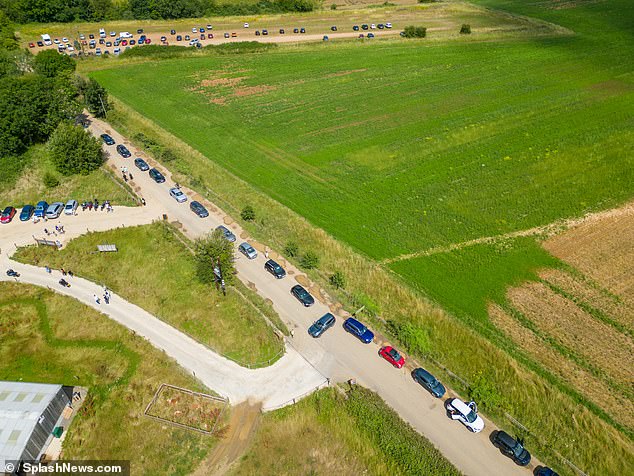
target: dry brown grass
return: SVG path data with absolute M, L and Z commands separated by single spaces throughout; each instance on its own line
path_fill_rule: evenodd
M 627 303 L 620 301 L 602 290 L 592 286 L 581 278 L 564 271 L 556 269 L 546 269 L 539 273 L 540 278 L 557 287 L 581 301 L 590 305 L 626 327 L 631 331 L 634 330 L 634 308 Z
M 504 332 L 508 337 L 534 360 L 572 386 L 579 392 L 601 408 L 610 413 L 621 423 L 634 429 L 634 409 L 629 399 L 618 392 L 606 392 L 604 383 L 589 372 L 555 350 L 547 343 L 529 329 L 523 326 L 500 307 L 492 304 L 489 308 L 489 314 L 494 324 Z
M 555 293 L 542 283 L 533 282 L 508 290 L 508 296 L 512 304 L 538 327 L 543 332 L 599 369 L 603 371 L 616 381 L 629 387 L 634 380 L 634 345 L 631 339 L 585 312 L 569 300 Z
M 588 221 L 579 225 L 544 242 L 544 246 L 549 252 L 578 269 L 611 292 L 624 300 L 630 307 L 634 307 L 634 205 L 630 204 L 620 209 L 621 213 L 606 216 L 600 219 Z M 634 320 L 634 315 L 630 315 L 630 324 Z

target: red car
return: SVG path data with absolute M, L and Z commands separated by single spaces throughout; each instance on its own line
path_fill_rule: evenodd
M 35 43 L 31 42 L 30 44 L 29 42 L 29 47 L 32 48 L 36 47 L 35 46 Z
M 0 217 L 0 222 L 3 223 L 8 223 L 12 220 L 16 213 L 16 209 L 13 207 L 9 206 L 4 209 Z
M 390 346 L 387 346 L 380 349 L 379 355 L 389 362 L 395 367 L 399 369 L 403 367 L 405 363 L 405 359 L 401 356 L 397 350 Z

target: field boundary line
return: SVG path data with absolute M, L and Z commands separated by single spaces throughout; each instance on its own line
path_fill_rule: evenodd
M 591 212 L 579 217 L 558 220 L 548 224 L 498 235 L 477 238 L 463 242 L 429 248 L 425 250 L 385 259 L 379 262 L 382 264 L 388 264 L 420 257 L 430 256 L 435 254 L 446 253 L 481 244 L 492 244 L 511 239 L 523 237 L 543 235 L 549 237 L 578 226 L 599 221 L 605 219 L 615 219 L 626 216 L 634 215 L 634 202 L 630 202 L 618 208 L 614 208 L 598 212 Z

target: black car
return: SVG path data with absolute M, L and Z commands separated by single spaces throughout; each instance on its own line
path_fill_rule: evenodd
M 293 31 L 293 33 L 299 33 L 299 29 L 298 28 L 294 28 Z
M 171 31 L 170 29 L 170 34 L 173 35 L 177 34 L 176 33 L 176 30 L 172 29 Z
M 201 218 L 204 218 L 209 216 L 209 212 L 207 210 L 200 202 L 196 201 L 192 201 L 191 203 L 190 201 L 190 208 L 195 214 Z
M 301 28 L 300 31 L 301 35 L 302 34 L 306 33 L 306 29 L 305 28 Z
M 136 43 L 137 42 L 133 39 L 132 38 L 129 42 L 130 47 L 131 46 L 134 46 Z
M 412 378 L 424 388 L 428 390 L 433 395 L 438 398 L 441 398 L 445 395 L 446 391 L 445 387 L 429 372 L 422 368 L 418 368 L 412 371 Z
M 94 34 L 89 34 L 89 39 L 95 39 L 95 38 Z
M 137 29 L 137 34 L 142 34 L 144 30 L 142 29 Z
M 531 457 L 530 453 L 524 448 L 522 443 L 519 439 L 515 439 L 504 431 L 497 431 L 493 437 L 493 444 L 500 449 L 501 452 L 513 459 L 515 463 L 521 466 L 526 466 L 530 463 Z
M 112 47 L 112 43 L 110 42 L 106 42 L 105 46 L 108 47 Z
M 331 26 L 331 31 L 336 32 L 337 30 L 337 26 Z
M 157 183 L 161 183 L 165 182 L 165 177 L 155 168 L 153 168 L 149 170 L 149 174 L 152 179 Z
M 275 278 L 280 279 L 284 278 L 286 275 L 286 273 L 282 266 L 270 258 L 264 265 L 265 270 L 272 274 Z
M 535 476 L 560 476 L 555 471 L 548 467 L 539 467 L 535 473 Z
M 285 34 L 285 30 L 284 29 L 280 29 L 279 32 L 281 34 Z
M 142 171 L 148 171 L 150 167 L 149 166 L 146 161 L 145 161 L 141 158 L 135 158 L 134 163 L 136 167 Z
M 370 27 L 366 24 L 364 24 L 360 27 L 364 30 L 368 30 L 369 28 Z
M 100 136 L 105 144 L 109 146 L 114 145 L 115 143 L 114 139 L 110 136 L 109 135 L 105 133 Z
M 37 41 L 37 46 L 39 47 L 43 47 L 44 45 L 45 44 L 41 41 Z
M 178 41 L 182 41 L 182 37 L 181 35 L 177 35 L 176 40 Z
M 128 158 L 131 157 L 131 153 L 130 152 L 123 144 L 119 144 L 116 148 L 117 152 L 124 158 Z
M 264 29 L 262 31 L 262 35 L 264 35 L 264 36 L 268 35 L 268 30 Z
M 300 285 L 296 285 L 291 288 L 291 294 L 302 303 L 305 307 L 309 307 L 313 305 L 315 301 L 313 297 L 305 288 Z
M 359 27 L 358 25 L 354 25 L 353 27 L 353 31 L 359 31 Z
M 325 315 L 321 317 L 317 320 L 309 327 L 308 332 L 313 338 L 317 338 L 321 336 L 324 332 L 335 324 L 336 320 L 334 315 L 330 313 L 326 313 Z

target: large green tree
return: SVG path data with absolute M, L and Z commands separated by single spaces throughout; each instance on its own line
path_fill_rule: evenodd
M 87 82 L 79 77 L 77 83 L 80 92 L 83 96 L 85 105 L 88 110 L 97 117 L 104 117 L 110 108 L 107 91 L 98 82 L 91 78 Z
M 47 50 L 41 52 L 34 57 L 33 64 L 34 71 L 39 74 L 46 77 L 52 78 L 62 74 L 69 74 L 75 71 L 76 65 L 75 61 L 67 55 L 60 54 L 54 50 Z
M 61 122 L 51 136 L 48 142 L 49 154 L 57 170 L 64 175 L 70 175 L 78 173 L 85 175 L 98 168 L 103 164 L 104 158 L 100 142 L 88 132 L 81 127 L 68 122 Z
M 233 283 L 235 278 L 234 253 L 233 245 L 229 242 L 219 230 L 214 230 L 213 232 L 204 237 L 197 240 L 195 244 L 195 251 L 196 271 L 198 279 L 202 282 L 208 284 L 215 282 L 214 268 L 220 262 L 221 271 L 225 284 L 229 285 Z

